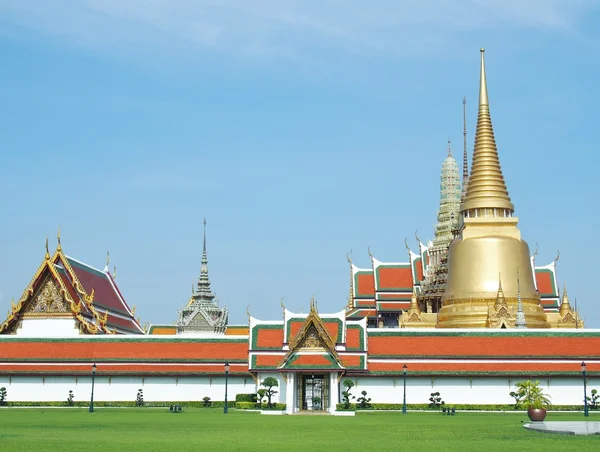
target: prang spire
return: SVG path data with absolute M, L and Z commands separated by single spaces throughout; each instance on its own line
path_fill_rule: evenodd
M 468 161 L 467 142 L 467 136 L 466 113 L 466 97 L 463 97 L 463 153 L 463 168 L 462 181 L 461 204 L 465 198 L 468 185 L 469 173 Z
M 203 250 L 201 262 L 201 271 L 200 276 L 198 282 L 196 295 L 193 297 L 201 301 L 212 301 L 216 296 L 211 292 L 209 276 L 208 275 L 208 261 L 207 257 L 206 234 L 206 228 L 207 222 L 204 218 L 204 231 Z
M 481 48 L 481 65 L 478 116 L 473 157 L 466 195 L 461 206 L 461 213 L 473 209 L 500 209 L 504 211 L 502 216 L 510 216 L 514 211 L 514 207 L 511 202 L 501 169 L 489 110 L 488 93 L 485 68 L 484 49 Z

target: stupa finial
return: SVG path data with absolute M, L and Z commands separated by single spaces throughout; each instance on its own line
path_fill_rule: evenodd
M 499 158 L 490 115 L 484 53 L 483 47 L 481 53 L 481 63 L 478 116 L 473 157 L 467 190 L 461 207 L 461 211 L 484 208 L 497 208 L 510 212 L 514 212 L 514 206 L 511 202 L 501 169 Z

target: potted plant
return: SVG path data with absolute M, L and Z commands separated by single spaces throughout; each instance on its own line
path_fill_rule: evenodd
M 550 397 L 544 393 L 538 381 L 527 380 L 519 382 L 515 386 L 517 391 L 513 391 L 509 394 L 516 399 L 515 408 L 518 409 L 526 409 L 529 417 L 531 421 L 543 421 L 546 416 L 546 409 L 550 404 Z
M 313 405 L 313 409 L 316 410 L 320 410 L 321 408 L 321 398 L 317 396 L 314 396 L 312 399 Z

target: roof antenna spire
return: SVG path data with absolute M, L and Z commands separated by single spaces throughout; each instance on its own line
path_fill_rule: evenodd
M 203 248 L 203 252 L 206 253 L 206 228 L 207 222 L 205 217 L 203 222 L 204 226 L 204 233 Z
M 447 148 L 448 156 L 452 156 L 451 141 L 452 140 L 448 139 L 448 144 Z

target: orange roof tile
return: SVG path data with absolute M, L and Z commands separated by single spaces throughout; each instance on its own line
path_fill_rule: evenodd
M 282 348 L 283 346 L 284 334 L 283 327 L 275 329 L 257 329 L 257 335 L 256 344 L 257 348 L 275 348 L 273 347 Z
M 542 295 L 556 296 L 553 281 L 552 274 L 549 270 L 545 270 L 536 270 L 535 274 L 538 290 L 541 296 Z
M 402 267 L 397 266 L 395 267 L 388 267 L 380 266 L 377 268 L 378 288 L 380 290 L 403 289 L 411 290 L 413 285 L 413 280 L 410 266 Z
M 375 286 L 374 282 L 373 273 L 369 272 L 370 273 L 358 273 L 356 276 L 357 283 L 356 292 L 356 296 L 360 297 L 361 296 L 374 296 L 375 292 Z
M 546 356 L 569 357 L 574 355 L 596 357 L 600 355 L 600 336 L 563 336 L 556 338 L 550 335 L 528 335 L 518 336 L 493 334 L 489 336 L 468 333 L 463 335 L 423 335 L 419 334 L 409 335 L 387 335 L 369 334 L 369 357 L 384 356 L 407 356 L 422 357 L 426 352 L 428 357 L 456 357 L 485 356 L 489 357 L 506 356 L 517 358 L 521 356 L 535 356 L 542 357 Z
M 21 341 L 2 341 L 0 348 L 0 361 L 18 358 L 23 359 L 39 359 L 72 360 L 89 359 L 97 361 L 115 359 L 154 360 L 173 359 L 190 360 L 213 359 L 218 361 L 226 359 L 248 360 L 248 342 L 243 340 L 175 340 L 171 341 L 157 340 L 80 340 L 48 339 L 25 339 Z

